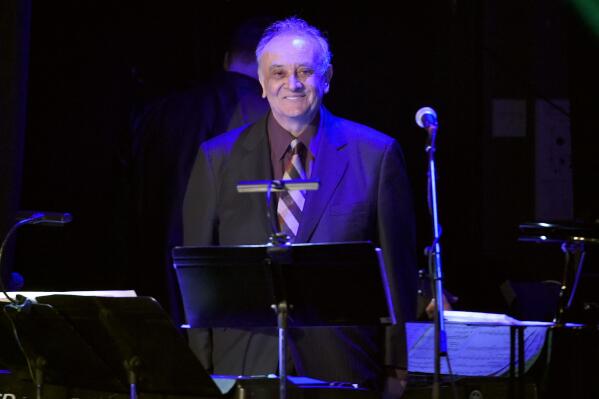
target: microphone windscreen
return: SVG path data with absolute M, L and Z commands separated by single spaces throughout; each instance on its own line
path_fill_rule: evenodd
M 429 123 L 437 124 L 436 123 L 437 119 L 437 115 L 435 111 L 435 110 L 430 107 L 421 107 L 416 113 L 415 117 L 416 123 L 419 127 L 424 128 L 428 127 L 426 121 L 426 117 L 433 118 L 431 119 L 433 120 L 429 119 Z

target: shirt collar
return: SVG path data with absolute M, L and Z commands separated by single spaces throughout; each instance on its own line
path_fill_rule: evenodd
M 290 143 L 294 138 L 292 134 L 286 130 L 279 124 L 270 112 L 268 116 L 267 127 L 271 150 L 275 158 L 279 160 L 283 158 Z M 316 157 L 316 150 L 315 145 L 320 122 L 320 113 L 318 113 L 312 122 L 308 126 L 306 129 L 298 138 L 305 146 L 308 150 L 312 157 Z

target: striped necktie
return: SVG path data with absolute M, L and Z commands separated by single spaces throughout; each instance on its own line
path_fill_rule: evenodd
M 277 209 L 279 223 L 281 231 L 287 234 L 293 240 L 297 233 L 305 200 L 305 191 L 284 191 L 280 193 Z M 306 179 L 306 176 L 303 163 L 304 161 L 305 145 L 298 139 L 296 138 L 291 141 L 288 150 L 291 154 L 290 159 L 284 170 L 283 180 L 300 179 Z

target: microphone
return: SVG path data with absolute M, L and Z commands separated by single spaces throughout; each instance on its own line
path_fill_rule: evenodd
M 416 124 L 420 127 L 426 129 L 432 127 L 437 128 L 437 115 L 434 109 L 427 107 L 421 107 L 417 112 L 415 116 Z
M 61 226 L 72 221 L 72 215 L 69 213 L 54 212 L 36 211 L 24 210 L 17 212 L 16 217 L 17 222 L 25 221 L 24 225 L 25 224 L 33 224 L 47 226 Z

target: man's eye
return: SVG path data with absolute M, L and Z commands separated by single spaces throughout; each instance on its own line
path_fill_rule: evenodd
M 276 71 L 276 70 L 272 72 L 272 76 L 276 78 L 281 78 L 285 76 L 285 75 L 284 71 Z
M 313 75 L 314 71 L 310 69 L 299 70 L 298 74 L 303 77 L 308 77 Z

